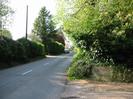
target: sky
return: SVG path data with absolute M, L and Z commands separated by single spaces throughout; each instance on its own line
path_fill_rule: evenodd
M 40 9 L 44 6 L 46 6 L 46 7 L 50 12 L 50 13 L 54 15 L 56 12 L 56 4 L 55 0 L 9 0 L 9 4 L 10 6 L 15 12 L 12 18 L 13 20 L 13 21 L 10 26 L 9 29 L 11 31 L 13 38 L 13 39 L 17 39 L 22 37 L 25 36 L 26 26 L 26 6 L 28 3 L 29 7 L 29 19 L 28 24 L 29 22 L 28 27 L 28 33 L 31 33 L 31 31 L 33 28 L 33 24 L 35 19 L 38 15 Z

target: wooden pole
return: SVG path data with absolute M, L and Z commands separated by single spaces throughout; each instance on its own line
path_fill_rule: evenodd
M 26 7 L 26 40 L 28 37 L 28 4 Z

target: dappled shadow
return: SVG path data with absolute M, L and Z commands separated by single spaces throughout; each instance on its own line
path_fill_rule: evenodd
M 67 97 L 62 97 L 59 99 L 78 99 L 80 97 L 74 96 L 71 96 Z
M 56 75 L 52 76 L 52 80 L 51 78 L 50 82 L 57 86 L 63 86 L 64 87 L 65 86 L 67 82 L 67 78 L 65 73 L 56 73 Z
M 76 81 L 72 81 L 68 82 L 66 89 L 63 95 L 64 98 L 61 99 L 71 99 L 71 98 L 68 97 L 75 96 L 77 97 L 72 99 L 76 99 L 132 99 L 133 95 L 133 91 L 131 90 L 128 91 L 127 89 L 130 89 L 129 86 L 132 87 L 132 84 L 128 84 L 124 83 L 126 84 L 120 83 L 122 84 L 118 83 L 119 84 L 115 83 L 108 83 L 92 81 L 80 80 L 74 80 Z M 123 85 L 123 89 L 122 87 Z

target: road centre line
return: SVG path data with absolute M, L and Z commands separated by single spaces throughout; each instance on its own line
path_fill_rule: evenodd
M 46 63 L 43 65 L 48 65 L 50 63 Z
M 34 70 L 30 70 L 28 71 L 27 71 L 21 74 L 23 75 L 23 76 L 33 71 Z

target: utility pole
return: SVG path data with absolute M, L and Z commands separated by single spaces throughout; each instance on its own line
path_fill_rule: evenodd
M 26 40 L 28 37 L 28 4 L 26 7 Z

